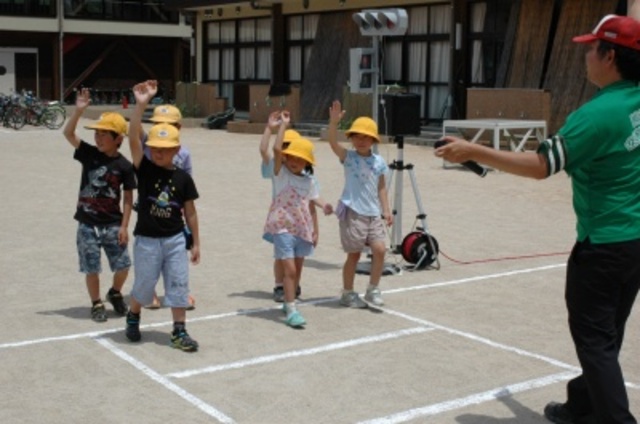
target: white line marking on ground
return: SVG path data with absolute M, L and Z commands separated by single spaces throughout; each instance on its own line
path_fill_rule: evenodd
M 235 421 L 217 409 L 183 389 L 171 381 L 128 354 L 116 346 L 108 340 L 103 338 L 95 338 L 96 342 L 106 348 L 117 356 L 130 364 L 151 379 L 155 381 L 168 390 L 173 392 L 208 415 L 225 424 L 231 424 Z
M 469 396 L 409 410 L 383 417 L 361 422 L 358 424 L 385 424 L 400 423 L 412 420 L 421 417 L 437 415 L 449 411 L 498 399 L 509 396 L 516 393 L 539 388 L 569 380 L 577 376 L 577 373 L 569 372 L 563 372 L 544 377 L 493 389 L 488 391 L 474 394 Z
M 418 318 L 413 317 L 404 313 L 385 308 L 377 308 L 388 314 L 400 317 L 413 322 L 429 327 L 433 328 L 455 335 L 502 350 L 518 354 L 519 355 L 536 359 L 567 370 L 574 371 L 580 371 L 581 368 L 573 366 L 564 362 L 551 358 L 511 346 L 502 344 L 483 337 L 437 324 Z
M 339 342 L 313 348 L 287 352 L 279 354 L 268 355 L 235 362 L 202 368 L 171 373 L 166 375 L 166 377 L 173 378 L 186 378 L 203 374 L 242 368 L 249 366 L 274 362 L 280 360 L 296 357 L 307 356 L 356 346 L 364 344 L 379 342 L 411 335 L 423 333 L 432 330 L 422 327 L 416 327 L 408 329 L 385 333 L 378 335 L 353 339 L 343 342 Z
M 442 282 L 383 291 L 383 294 L 390 294 L 416 290 L 428 289 L 460 284 L 527 273 L 542 271 L 567 266 L 564 264 L 552 265 L 506 272 Z M 0 344 L 0 349 L 23 347 L 35 344 L 78 339 L 81 338 L 94 338 L 103 335 L 110 334 L 125 330 L 123 329 L 111 329 L 93 332 L 79 333 L 63 336 L 52 337 Z M 188 322 L 206 321 L 225 318 L 264 312 L 279 308 L 279 306 L 274 307 L 256 308 L 239 311 L 199 317 L 189 318 Z M 300 306 L 325 303 L 335 301 L 337 297 L 329 297 L 300 303 Z M 174 323 L 171 321 L 140 325 L 141 329 L 159 327 L 170 326 Z
M 433 283 L 422 285 L 395 289 L 385 290 L 383 294 L 390 294 L 417 290 L 437 288 L 441 287 L 467 283 L 498 278 L 509 277 L 515 275 L 544 271 L 559 268 L 566 267 L 566 264 L 562 263 L 563 264 L 557 264 L 532 268 L 511 271 L 465 278 L 437 283 Z

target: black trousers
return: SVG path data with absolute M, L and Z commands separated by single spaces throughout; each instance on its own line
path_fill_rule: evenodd
M 567 408 L 577 416 L 583 416 L 602 424 L 637 424 L 629 409 L 629 402 L 619 361 L 619 354 L 623 342 L 625 326 L 640 286 L 640 240 L 606 244 L 592 244 L 588 239 L 575 244 L 568 262 L 565 294 L 570 330 L 582 371 L 582 375 L 570 381 L 567 386 Z

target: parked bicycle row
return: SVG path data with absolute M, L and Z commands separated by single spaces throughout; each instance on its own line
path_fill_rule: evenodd
M 57 101 L 49 101 L 40 99 L 34 96 L 32 92 L 23 90 L 20 94 L 16 93 L 9 95 L 0 94 L 0 120 L 3 126 L 17 130 L 22 129 L 25 125 L 40 126 L 44 126 L 50 129 L 59 129 L 63 124 L 66 118 L 66 112 L 63 106 Z

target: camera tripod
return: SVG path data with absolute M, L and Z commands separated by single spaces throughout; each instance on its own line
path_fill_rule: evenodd
M 435 262 L 434 268 L 439 268 L 438 251 L 438 245 L 436 239 L 428 233 L 426 217 L 418 188 L 413 164 L 404 164 L 404 136 L 394 136 L 394 141 L 397 145 L 397 158 L 389 166 L 391 170 L 387 183 L 387 192 L 390 193 L 393 186 L 393 208 L 392 212 L 394 219 L 391 234 L 391 251 L 396 254 L 400 253 L 407 262 L 414 264 L 410 269 L 421 269 Z M 403 192 L 403 173 L 406 169 L 408 172 L 414 197 L 418 210 L 415 222 L 421 224 L 415 227 L 415 231 L 409 233 L 406 237 L 402 238 L 402 214 Z M 396 178 L 394 187 L 393 185 L 394 175 Z
M 395 185 L 393 192 L 394 199 L 392 213 L 394 219 L 392 227 L 390 248 L 392 253 L 402 255 L 405 261 L 414 265 L 405 268 L 409 270 L 423 269 L 435 262 L 433 268 L 439 269 L 438 253 L 439 249 L 437 240 L 429 234 L 427 228 L 426 217 L 418 189 L 413 164 L 404 164 L 404 136 L 394 136 L 394 141 L 397 145 L 398 154 L 396 159 L 389 166 L 390 170 L 389 177 L 386 182 L 387 193 L 391 193 L 394 176 L 396 176 Z M 408 169 L 414 197 L 418 210 L 415 221 L 420 223 L 414 230 L 402 239 L 403 172 Z M 385 263 L 383 269 L 383 275 L 391 275 L 398 274 L 401 270 L 395 265 L 389 265 Z M 370 263 L 359 263 L 355 271 L 360 274 L 369 274 Z

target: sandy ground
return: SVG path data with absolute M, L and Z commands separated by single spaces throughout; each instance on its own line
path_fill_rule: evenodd
M 336 217 L 320 217 L 320 244 L 304 268 L 300 309 L 309 323 L 303 331 L 286 327 L 279 306 L 272 301 L 272 250 L 260 237 L 271 194 L 270 183 L 259 176 L 258 136 L 187 127 L 181 137 L 193 155 L 202 243 L 202 263 L 191 268 L 191 284 L 198 308 L 188 314 L 188 329 L 202 349 L 193 355 L 169 348 L 170 310 L 143 311 L 143 342 L 130 344 L 123 335 L 124 320 L 111 312 L 107 323 L 98 324 L 89 319 L 89 301 L 77 263 L 73 215 L 81 170 L 61 132 L 26 127 L 18 132 L 0 128 L 0 196 L 6 205 L 0 212 L 2 298 L 7 301 L 1 311 L 0 373 L 3 385 L 0 401 L 0 423 L 164 423 L 174 421 L 194 423 L 384 423 L 536 424 L 546 422 L 541 413 L 547 401 L 564 399 L 565 383 L 579 371 L 567 328 L 563 294 L 565 262 L 574 239 L 574 217 L 571 208 L 569 179 L 562 174 L 540 183 L 492 171 L 484 180 L 463 169 L 444 169 L 429 147 L 404 146 L 404 161 L 414 164 L 418 193 L 413 192 L 408 171 L 400 172 L 404 188 L 390 192 L 401 207 L 402 225 L 395 228 L 404 236 L 414 229 L 420 199 L 427 214 L 427 228 L 440 244 L 439 268 L 384 277 L 381 286 L 386 304 L 379 310 L 349 310 L 337 305 L 344 255 L 340 248 Z M 640 327 L 637 308 L 631 317 L 621 358 L 633 411 L 640 416 Z M 343 186 L 342 170 L 326 142 L 316 142 L 317 174 L 323 197 L 335 203 Z M 383 144 L 379 152 L 390 162 L 400 156 L 395 144 Z M 110 286 L 111 273 L 103 260 L 102 293 Z M 400 255 L 388 254 L 387 263 L 407 266 Z M 368 276 L 357 276 L 356 288 L 363 293 Z M 91 142 L 92 132 L 80 128 L 81 135 Z M 131 276 L 124 289 L 128 293 L 133 281 Z

